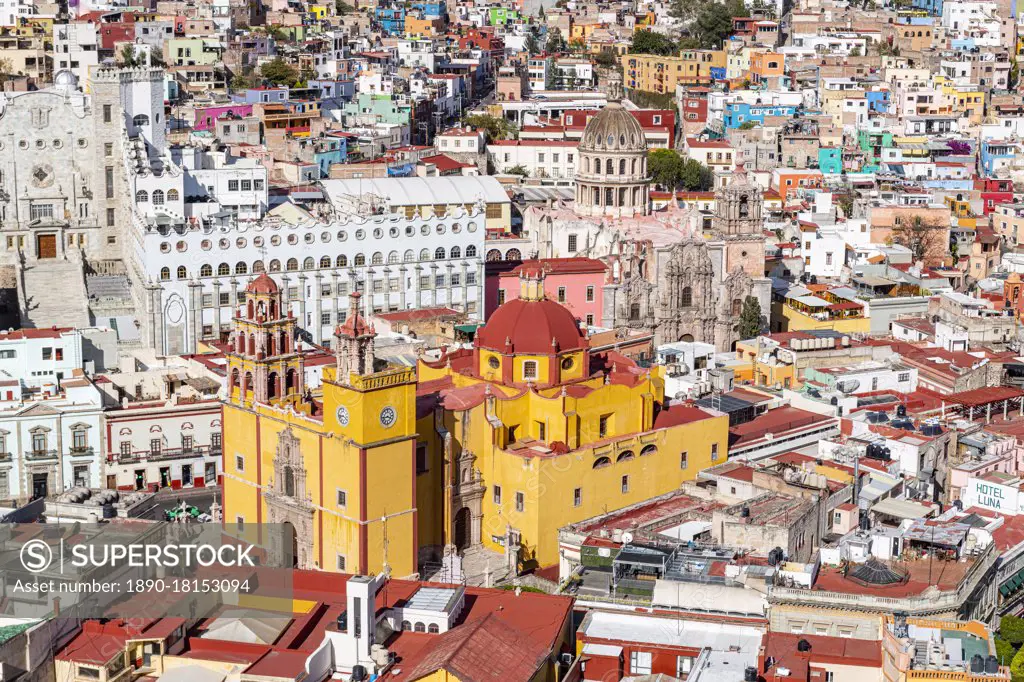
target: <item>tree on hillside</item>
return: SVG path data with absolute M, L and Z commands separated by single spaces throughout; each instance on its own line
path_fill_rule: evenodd
M 1024 682 L 1024 648 L 1019 649 L 1010 663 L 1010 673 L 1012 682 Z
M 140 65 L 140 61 L 137 57 L 133 45 L 127 44 L 122 47 L 120 55 L 120 63 L 126 67 L 135 67 Z
M 528 54 L 535 55 L 540 52 L 539 35 L 539 28 L 535 25 L 531 25 L 527 32 L 527 35 L 524 47 Z
M 566 42 L 559 29 L 555 28 L 549 32 L 545 47 L 545 52 L 552 54 L 557 54 L 565 52 L 567 48 Z
M 648 152 L 648 171 L 654 183 L 665 190 L 671 191 L 677 188 L 680 183 L 684 164 L 683 160 L 678 153 L 670 149 L 653 149 Z
M 702 5 L 690 27 L 690 33 L 700 47 L 706 49 L 713 49 L 721 46 L 723 42 L 731 36 L 733 31 L 732 18 L 750 15 L 742 0 L 731 0 L 725 3 L 711 2 Z
M 506 170 L 506 174 L 517 175 L 524 178 L 529 177 L 529 172 L 525 166 L 521 164 L 518 164 Z
M 506 119 L 501 117 L 497 117 L 486 114 L 468 114 L 463 119 L 463 124 L 470 128 L 484 130 L 489 141 L 514 138 L 517 131 L 515 125 Z
M 670 17 L 685 25 L 692 21 L 695 17 L 700 7 L 699 3 L 694 0 L 671 0 L 669 7 L 668 13 Z
M 892 241 L 909 249 L 914 261 L 924 261 L 927 257 L 948 251 L 948 231 L 947 226 L 935 219 L 923 217 L 919 215 L 907 220 L 903 220 L 892 229 Z
M 645 29 L 634 33 L 630 50 L 633 53 L 663 55 L 671 55 L 677 52 L 678 46 L 669 36 Z
M 299 74 L 296 68 L 280 57 L 278 57 L 262 65 L 260 73 L 262 77 L 276 85 L 293 84 L 297 79 Z
M 744 301 L 739 321 L 738 328 L 739 339 L 744 340 L 757 337 L 763 329 L 761 308 L 758 299 L 752 296 L 747 296 Z
M 998 633 L 1001 638 L 1010 643 L 1013 647 L 1017 648 L 1024 644 L 1024 618 L 1013 616 L 1003 616 L 1000 621 Z
M 687 158 L 683 164 L 680 179 L 680 184 L 688 191 L 707 191 L 712 188 L 714 180 L 713 172 L 706 166 L 695 159 Z

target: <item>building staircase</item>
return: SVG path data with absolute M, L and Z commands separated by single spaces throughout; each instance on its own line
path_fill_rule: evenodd
M 41 259 L 18 266 L 19 302 L 19 311 L 22 326 L 27 328 L 66 327 L 89 327 L 90 323 L 82 258 L 73 252 L 67 259 Z

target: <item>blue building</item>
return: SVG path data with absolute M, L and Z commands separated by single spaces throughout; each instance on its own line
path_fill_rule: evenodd
M 890 94 L 887 89 L 882 91 L 868 91 L 864 94 L 868 104 L 869 112 L 887 113 L 889 109 L 890 99 Z
M 772 116 L 779 117 L 791 117 L 797 112 L 797 107 L 790 105 L 776 105 L 756 104 L 752 105 L 742 102 L 726 104 L 723 119 L 726 128 L 731 129 L 739 128 L 743 124 L 748 122 L 763 125 L 766 117 Z
M 444 0 L 438 0 L 431 2 L 424 1 L 418 2 L 414 2 L 410 5 L 411 9 L 420 11 L 424 17 L 443 17 L 447 16 L 446 4 Z
M 835 147 L 820 147 L 818 153 L 818 162 L 819 170 L 824 174 L 842 174 L 842 152 L 841 148 Z
M 388 35 L 404 35 L 405 31 L 405 23 L 406 9 L 403 7 L 377 7 L 375 10 L 375 19 L 380 25 L 382 32 Z
M 324 178 L 329 177 L 329 169 L 331 165 L 337 163 L 342 164 L 347 162 L 347 138 L 341 137 L 328 136 L 323 138 L 317 139 L 314 143 L 314 150 L 313 159 L 319 168 L 321 176 Z
M 1015 156 L 1015 146 L 1007 141 L 997 140 L 985 140 L 981 142 L 980 157 L 980 164 L 984 175 L 990 177 L 994 175 L 995 170 L 1003 166 L 1008 160 L 1012 160 Z

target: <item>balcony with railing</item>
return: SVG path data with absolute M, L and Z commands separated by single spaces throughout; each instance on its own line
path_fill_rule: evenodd
M 43 460 L 56 459 L 59 454 L 57 450 L 44 450 L 40 449 L 38 450 L 32 450 L 25 453 L 25 459 L 29 461 L 38 461 Z
M 145 462 L 155 462 L 182 459 L 195 459 L 207 457 L 220 457 L 223 449 L 219 446 L 194 446 L 190 448 L 162 448 L 158 450 L 136 450 L 129 453 L 120 452 L 112 454 L 110 460 L 120 464 L 133 464 Z

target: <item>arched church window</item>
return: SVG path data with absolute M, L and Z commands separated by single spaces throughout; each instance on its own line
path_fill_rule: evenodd
M 170 189 L 167 193 L 167 200 L 170 201 L 174 201 L 174 202 L 178 201 L 180 196 L 178 191 L 175 189 Z
M 591 168 L 590 159 L 589 157 L 585 157 L 584 160 L 584 172 L 589 173 Z
M 614 188 L 605 188 L 605 206 L 614 206 Z
M 217 275 L 221 276 L 225 276 L 230 275 L 231 271 L 230 266 L 226 263 L 222 263 L 218 265 Z
M 749 218 L 749 202 L 747 196 L 742 196 L 739 201 L 739 218 Z
M 490 262 L 497 261 L 501 260 L 501 254 L 499 250 L 495 249 L 489 249 L 486 255 L 486 261 Z
M 236 263 L 235 270 L 235 275 L 242 275 L 247 274 L 247 265 L 244 261 L 240 261 Z
M 430 253 L 428 249 L 423 249 L 420 251 L 419 258 L 420 261 L 425 261 L 430 259 Z
M 434 258 L 436 260 L 443 260 L 445 257 L 445 251 L 443 247 L 439 247 L 435 249 Z
M 428 633 L 431 634 L 438 634 L 439 632 L 439 628 L 438 624 L 434 623 L 432 623 L 428 625 Z
M 354 266 L 365 266 L 366 262 L 365 255 L 361 253 L 355 255 L 354 262 Z
M 392 251 L 388 253 L 387 262 L 390 264 L 396 264 L 400 262 L 400 258 L 397 251 Z
M 200 277 L 208 277 L 213 275 L 213 271 L 212 266 L 208 264 L 203 264 L 200 269 Z
M 167 266 L 160 269 L 160 281 L 168 281 L 170 278 L 170 270 Z
M 320 260 L 319 267 L 323 269 L 324 268 L 331 268 L 331 258 L 328 256 L 323 256 Z
M 682 299 L 681 303 L 684 308 L 692 307 L 693 303 L 692 288 L 688 286 L 683 288 L 682 295 Z
M 258 260 L 253 263 L 252 270 L 253 274 L 257 274 L 265 272 L 265 265 L 262 260 Z
M 731 315 L 736 316 L 740 315 L 742 310 L 743 302 L 741 298 L 737 298 L 732 300 L 731 309 Z
M 425 632 L 425 626 L 423 622 L 416 622 L 414 628 L 415 626 L 415 632 L 419 632 L 421 633 Z
M 280 260 L 276 259 L 272 259 L 269 264 L 269 272 L 280 272 L 281 268 Z
M 154 190 L 152 197 L 152 203 L 157 206 L 163 205 L 165 197 L 163 190 Z
M 621 159 L 619 165 L 619 174 L 621 175 L 625 175 L 626 173 L 626 161 L 625 159 Z
M 465 257 L 469 258 L 476 257 L 477 253 L 476 247 L 474 245 L 470 245 L 466 247 Z
M 136 194 L 136 203 L 143 203 L 148 202 L 148 193 L 144 190 L 139 190 Z
M 337 267 L 346 267 L 348 264 L 348 260 L 346 255 L 338 255 L 335 262 Z
M 315 260 L 311 257 L 307 257 L 303 263 L 303 270 L 310 270 L 314 269 Z
M 609 175 L 613 174 L 614 170 L 614 163 L 612 159 L 607 159 L 605 166 L 605 175 Z
M 629 309 L 629 321 L 639 321 L 640 317 L 640 303 L 631 303 Z
M 416 260 L 414 250 L 409 249 L 405 251 L 403 257 L 403 261 L 407 263 L 413 262 Z
M 140 127 L 149 125 L 149 117 L 144 114 L 139 114 L 133 117 L 133 125 L 136 127 Z
M 450 258 L 454 259 L 461 257 L 461 250 L 457 245 L 450 250 Z
M 371 261 L 371 265 L 378 265 L 383 264 L 384 258 L 382 252 L 376 252 L 372 254 Z
M 517 249 L 513 248 L 508 250 L 505 255 L 505 260 L 513 261 L 517 261 L 522 260 L 521 252 Z
M 606 457 L 600 457 L 593 462 L 592 467 L 594 469 L 598 469 L 610 466 L 611 462 L 610 458 Z
M 178 266 L 176 274 L 176 278 L 180 280 L 187 278 L 187 268 L 184 266 Z
M 286 271 L 294 271 L 298 270 L 298 261 L 294 258 L 289 258 L 286 263 Z
M 294 497 L 295 493 L 295 487 L 294 474 L 292 468 L 288 466 L 283 468 L 284 486 L 285 496 Z

